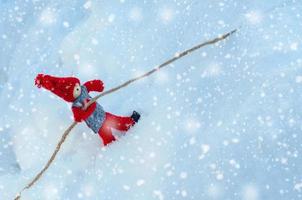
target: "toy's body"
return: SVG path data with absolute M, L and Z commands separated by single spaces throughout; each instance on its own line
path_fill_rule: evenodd
M 106 145 L 116 140 L 112 133 L 112 128 L 116 129 L 120 131 L 126 131 L 132 126 L 139 120 L 140 116 L 137 112 L 133 112 L 132 116 L 128 117 L 123 117 L 114 115 L 110 113 L 104 111 L 101 105 L 96 102 L 92 103 L 88 108 L 87 104 L 91 99 L 88 93 L 92 91 L 101 92 L 104 90 L 103 82 L 99 80 L 95 80 L 89 81 L 82 85 L 80 85 L 79 79 L 72 77 L 68 77 L 60 78 L 47 75 L 40 74 L 36 77 L 35 84 L 39 87 L 43 87 L 48 90 L 49 90 L 66 101 L 72 102 L 72 109 L 75 121 L 80 122 L 85 121 L 89 128 L 91 128 L 94 133 L 98 133 L 102 139 L 105 146 Z

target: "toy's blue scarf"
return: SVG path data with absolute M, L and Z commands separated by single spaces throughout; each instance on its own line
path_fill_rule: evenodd
M 92 129 L 94 133 L 98 133 L 105 119 L 105 112 L 102 107 L 101 105 L 96 102 L 96 107 L 94 111 L 85 121 L 88 126 L 88 127 Z M 82 85 L 81 88 L 81 93 L 79 97 L 78 96 L 74 102 L 73 102 L 72 106 L 76 107 L 80 107 L 80 108 L 84 106 L 84 100 L 87 99 L 91 100 L 91 96 L 89 95 L 86 87 Z

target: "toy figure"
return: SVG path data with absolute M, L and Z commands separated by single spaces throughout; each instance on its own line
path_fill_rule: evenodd
M 35 84 L 39 88 L 43 87 L 68 102 L 72 102 L 72 111 L 74 116 L 74 120 L 77 122 L 85 121 L 89 128 L 91 128 L 94 133 L 98 133 L 102 140 L 105 146 L 116 140 L 116 139 L 112 133 L 112 128 L 125 132 L 129 130 L 129 128 L 137 123 L 140 118 L 140 114 L 134 110 L 130 117 L 121 116 L 117 116 L 108 112 L 104 111 L 101 105 L 96 102 L 87 107 L 87 103 L 92 99 L 88 92 L 94 91 L 97 92 L 102 92 L 104 89 L 104 83 L 100 80 L 95 80 L 89 81 L 81 85 L 79 79 L 74 77 L 56 77 L 42 74 L 38 74 L 35 80 Z

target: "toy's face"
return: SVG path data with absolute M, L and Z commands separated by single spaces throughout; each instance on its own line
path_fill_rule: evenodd
M 73 91 L 73 96 L 75 99 L 81 95 L 81 88 L 79 84 L 77 82 L 76 84 Z

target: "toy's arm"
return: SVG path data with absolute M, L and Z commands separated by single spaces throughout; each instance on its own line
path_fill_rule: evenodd
M 91 104 L 86 110 L 82 110 L 84 109 L 80 107 L 76 107 L 74 106 L 72 107 L 72 111 L 74 116 L 74 120 L 77 122 L 82 122 L 80 121 L 85 120 L 92 114 L 96 107 L 96 103 Z
M 73 117 L 74 115 L 74 120 L 77 122 L 82 122 L 80 121 L 84 120 L 82 116 L 81 111 L 82 111 L 81 108 L 76 107 L 72 107 Z
M 94 91 L 98 92 L 102 92 L 104 89 L 104 85 L 102 81 L 100 80 L 91 80 L 93 81 L 88 81 L 83 85 L 87 88 L 88 92 Z

